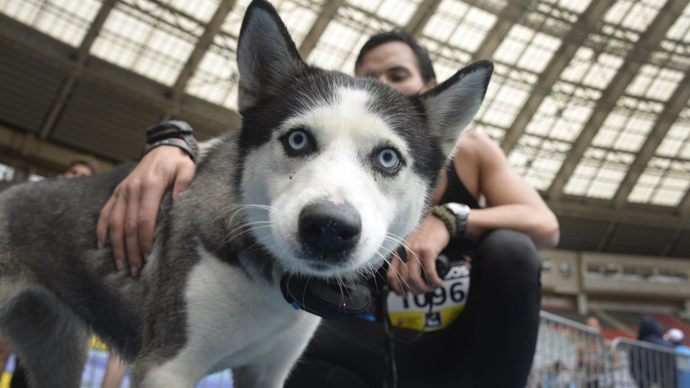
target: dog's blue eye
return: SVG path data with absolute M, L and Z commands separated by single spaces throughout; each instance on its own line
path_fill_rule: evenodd
M 397 167 L 400 161 L 399 156 L 397 152 L 391 149 L 384 149 L 379 152 L 377 159 L 380 166 L 387 170 L 391 170 Z
M 288 143 L 291 148 L 296 151 L 301 151 L 308 147 L 309 143 L 308 137 L 304 131 L 297 130 L 289 134 L 288 139 Z

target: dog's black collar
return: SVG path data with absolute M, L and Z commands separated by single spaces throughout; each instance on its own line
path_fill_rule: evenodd
M 296 276 L 286 275 L 281 279 L 280 287 L 284 297 L 295 309 L 301 309 L 324 318 L 336 320 L 357 317 L 368 312 L 371 304 L 371 295 L 369 289 L 363 285 L 351 282 L 332 283 L 326 280 Z

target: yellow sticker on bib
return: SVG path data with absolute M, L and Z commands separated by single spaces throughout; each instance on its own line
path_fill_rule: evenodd
M 434 331 L 443 329 L 450 325 L 460 314 L 464 309 L 469 291 L 470 273 L 469 265 L 452 267 L 444 279 L 442 287 L 436 287 L 433 294 L 414 295 L 410 293 L 405 297 L 389 292 L 386 300 L 389 318 L 392 326 L 421 331 Z M 433 303 L 433 308 L 429 311 L 430 299 Z

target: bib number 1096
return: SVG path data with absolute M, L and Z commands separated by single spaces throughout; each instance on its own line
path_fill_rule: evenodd
M 433 302 L 434 307 L 442 307 L 449 304 L 452 305 L 464 304 L 466 300 L 468 287 L 467 283 L 463 280 L 458 280 L 449 285 L 444 280 L 444 286 L 435 288 L 433 293 L 418 295 L 414 295 L 408 294 L 408 297 L 397 296 L 401 299 L 403 309 L 407 310 L 411 308 L 411 304 L 418 308 L 428 308 L 431 299 Z M 389 304 L 389 312 L 391 306 Z
M 389 318 L 392 325 L 399 327 L 422 331 L 433 331 L 445 328 L 462 312 L 468 296 L 470 279 L 469 274 L 469 268 L 464 267 L 453 267 L 443 280 L 443 286 L 436 287 L 432 293 L 417 295 L 409 293 L 405 297 L 389 292 L 386 300 Z

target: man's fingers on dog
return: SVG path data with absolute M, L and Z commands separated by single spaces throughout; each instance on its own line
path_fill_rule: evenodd
M 100 212 L 96 230 L 97 236 L 97 243 L 98 249 L 104 248 L 108 232 L 108 227 L 111 214 L 112 210 L 115 205 L 117 201 L 117 194 L 113 194 L 107 202 Z
M 173 200 L 177 199 L 178 195 L 189 187 L 195 175 L 196 168 L 193 162 L 187 157 L 188 162 L 187 162 L 182 165 L 178 166 L 176 177 L 174 182 L 173 191 Z
M 123 226 L 125 217 L 126 207 L 124 196 L 120 195 L 117 198 L 110 213 L 108 221 L 108 226 L 107 228 L 109 233 L 111 246 L 117 269 L 120 270 L 125 267 L 125 251 Z
M 139 188 L 143 187 L 140 182 L 135 180 L 130 182 L 127 193 L 126 204 L 126 213 L 124 223 L 124 230 L 125 242 L 127 253 L 127 258 L 130 268 L 130 274 L 135 277 L 143 262 L 140 249 L 138 225 L 139 208 L 141 197 L 141 193 Z
M 141 196 L 140 206 L 138 210 L 137 225 L 139 237 L 140 250 L 144 260 L 146 262 L 152 250 L 154 242 L 154 235 L 157 218 L 158 213 L 162 197 L 166 190 L 165 183 L 160 181 L 156 181 L 145 186 Z

